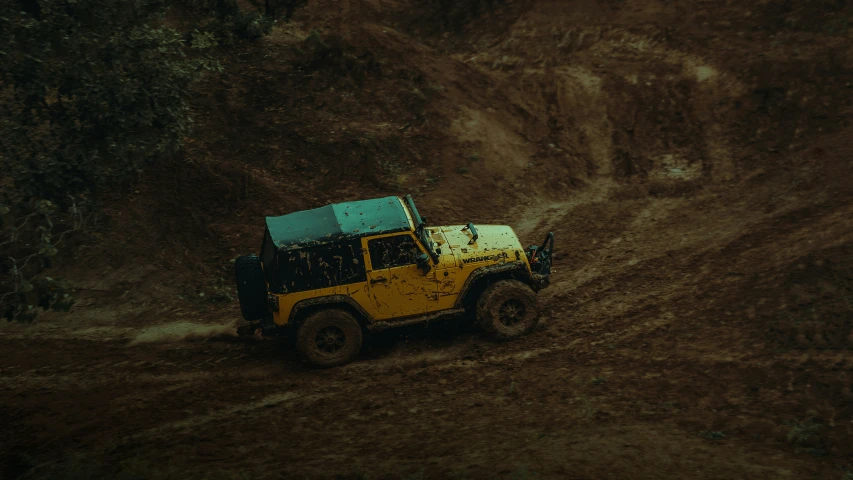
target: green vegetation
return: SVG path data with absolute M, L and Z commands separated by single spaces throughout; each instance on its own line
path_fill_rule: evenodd
M 425 476 L 425 469 L 421 468 L 421 469 L 414 473 L 403 478 L 406 480 L 424 480 L 428 477 Z
M 790 443 L 796 446 L 803 446 L 810 445 L 818 439 L 819 434 L 823 429 L 823 425 L 810 421 L 802 423 L 797 423 L 792 426 L 787 435 L 787 438 Z
M 720 440 L 726 438 L 726 436 L 723 432 L 719 431 L 704 431 L 700 432 L 699 436 L 710 440 Z
M 284 20 L 289 22 L 293 15 L 296 9 L 300 8 L 306 5 L 308 0 L 264 0 L 265 10 L 266 15 L 270 17 L 275 17 L 284 14 Z
M 110 2 L 91 0 L 14 0 L 0 3 L 0 315 L 11 321 L 31 322 L 39 309 L 67 310 L 73 303 L 73 292 L 65 282 L 46 275 L 56 259 L 69 250 L 68 239 L 84 228 L 97 210 L 104 191 L 133 182 L 144 167 L 178 152 L 191 129 L 190 94 L 192 85 L 207 72 L 221 69 L 206 53 L 214 46 L 254 40 L 268 34 L 280 14 L 287 20 L 308 0 L 254 0 L 256 9 L 242 10 L 234 0 L 118 0 Z M 162 26 L 165 17 L 172 6 L 196 21 L 187 33 Z M 214 288 L 214 298 L 228 299 L 229 295 Z
M 789 422 L 784 422 L 791 427 L 787 435 L 787 439 L 790 444 L 795 447 L 795 451 L 799 453 L 806 453 L 817 456 L 824 456 L 828 454 L 827 449 L 826 426 L 818 421 L 817 414 L 813 409 L 806 413 L 806 417 L 804 421 Z
M 205 59 L 189 59 L 179 32 L 156 25 L 165 11 L 165 5 L 155 0 L 121 0 L 104 4 L 93 0 L 43 0 L 39 2 L 4 3 L 0 10 L 0 59 L 0 115 L 0 152 L 4 172 L 14 179 L 12 201 L 33 198 L 43 198 L 66 208 L 73 196 L 95 194 L 105 186 L 132 179 L 144 165 L 176 151 L 190 127 L 188 89 L 202 71 L 216 67 Z M 200 49 L 211 46 L 210 36 L 199 35 L 190 47 Z
M 590 400 L 588 396 L 582 395 L 575 400 L 579 403 L 580 416 L 585 419 L 592 419 L 599 411 L 593 404 Z
M 176 5 L 202 16 L 199 27 L 186 35 L 162 25 L 171 0 L 119 0 L 104 3 L 93 0 L 20 0 L 0 3 L 0 227 L 0 313 L 9 320 L 32 321 L 38 308 L 67 310 L 74 300 L 67 284 L 46 274 L 73 234 L 84 228 L 106 190 L 134 181 L 144 167 L 180 150 L 192 124 L 189 98 L 191 86 L 206 72 L 220 69 L 204 52 L 219 43 L 255 39 L 269 32 L 273 20 L 255 12 L 242 12 L 233 0 L 175 0 Z M 305 2 L 283 2 L 288 12 Z
M 458 0 L 454 1 L 446 0 L 432 0 L 435 10 L 436 15 L 441 19 L 445 27 L 457 31 L 462 30 L 465 24 L 483 14 L 493 12 L 498 5 L 505 3 L 505 0 Z
M 174 0 L 174 6 L 187 12 L 197 19 L 192 38 L 198 35 L 209 35 L 222 45 L 233 45 L 238 42 L 246 40 L 256 40 L 270 33 L 275 18 L 271 16 L 266 16 L 257 10 L 244 10 L 239 7 L 235 0 Z
M 520 466 L 513 472 L 512 477 L 513 480 L 532 480 L 540 478 L 540 477 L 536 471 L 530 469 L 526 466 Z
M 57 212 L 56 205 L 45 199 L 31 199 L 28 203 L 12 207 L 0 204 L 0 253 L 3 257 L 0 261 L 0 308 L 0 313 L 9 320 L 31 322 L 36 316 L 38 307 L 44 310 L 68 311 L 74 302 L 68 283 L 42 274 L 46 269 L 50 268 L 60 245 L 68 234 L 81 229 L 84 221 L 80 207 L 74 203 L 65 213 Z M 56 222 L 62 220 L 61 232 L 57 232 Z

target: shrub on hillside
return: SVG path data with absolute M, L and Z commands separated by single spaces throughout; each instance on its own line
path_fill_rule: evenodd
M 305 6 L 308 0 L 264 0 L 264 9 L 266 16 L 273 18 L 279 18 L 283 13 L 285 22 L 289 22 L 296 10 Z
M 256 40 L 270 33 L 273 23 L 271 19 L 257 12 L 251 11 L 240 11 L 235 14 L 230 16 L 218 18 L 214 18 L 203 25 L 200 29 L 200 31 L 213 36 L 218 43 L 225 45 L 232 45 L 242 40 Z
M 195 15 L 199 21 L 199 26 L 197 30 L 208 33 L 214 36 L 218 43 L 229 45 L 241 40 L 256 40 L 270 33 L 275 17 L 265 15 L 256 10 L 244 10 L 238 6 L 235 0 L 174 0 L 174 5 Z
M 42 0 L 37 2 L 3 2 L 0 8 L 0 137 L 0 158 L 4 174 L 12 176 L 15 190 L 25 198 L 39 197 L 65 207 L 68 195 L 92 192 L 101 186 L 132 178 L 144 165 L 176 150 L 189 130 L 189 87 L 210 64 L 203 60 L 189 60 L 178 32 L 153 24 L 162 15 L 164 6 L 158 0 L 120 0 L 105 3 L 93 0 Z M 196 47 L 209 46 L 199 38 Z M 21 5 L 35 5 L 27 10 Z
M 190 12 L 199 15 L 204 15 L 214 17 L 223 18 L 236 15 L 240 10 L 235 0 L 173 0 L 173 5 L 181 7 Z
M 69 285 L 62 280 L 43 275 L 44 270 L 50 268 L 66 235 L 80 229 L 83 224 L 83 211 L 75 204 L 65 212 L 58 212 L 55 205 L 50 201 L 33 199 L 25 205 L 11 206 L 0 204 L 0 287 L 0 316 L 9 320 L 29 322 L 35 318 L 39 308 L 46 310 L 67 311 L 74 302 Z
M 429 0 L 432 5 L 434 14 L 440 19 L 446 28 L 457 31 L 462 29 L 466 23 L 476 18 L 485 13 L 494 11 L 497 5 L 504 3 L 506 0 Z
M 202 72 L 217 66 L 204 59 L 189 59 L 179 33 L 159 25 L 167 5 L 165 0 L 115 0 L 107 3 L 96 0 L 24 0 L 0 2 L 0 203 L 5 214 L 0 241 L 0 311 L 11 319 L 32 320 L 33 305 L 56 305 L 52 296 L 62 289 L 59 283 L 46 282 L 44 271 L 58 244 L 55 240 L 57 220 L 82 207 L 81 199 L 90 204 L 106 186 L 132 180 L 145 165 L 177 151 L 190 128 L 189 88 Z M 197 35 L 191 46 L 200 49 L 211 46 L 211 35 Z

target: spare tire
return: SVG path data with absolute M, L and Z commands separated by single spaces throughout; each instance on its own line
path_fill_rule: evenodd
M 249 321 L 253 321 L 265 318 L 270 314 L 267 302 L 267 286 L 259 258 L 255 255 L 246 255 L 238 258 L 235 263 L 235 274 L 239 301 L 243 317 Z

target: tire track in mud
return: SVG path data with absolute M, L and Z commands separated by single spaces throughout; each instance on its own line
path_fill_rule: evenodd
M 22 388 L 27 385 L 75 385 L 83 381 L 88 384 L 104 384 L 112 382 L 118 377 L 126 377 L 159 383 L 168 383 L 173 377 L 192 372 L 199 374 L 211 374 L 249 368 L 253 365 L 262 366 L 269 360 L 269 356 L 262 351 L 260 356 L 254 343 L 218 345 L 193 342 L 169 344 L 164 349 L 162 344 L 152 344 L 130 347 L 120 344 L 86 342 L 90 347 L 79 345 L 70 351 L 60 352 L 62 357 L 84 356 L 78 361 L 49 363 L 55 352 L 50 349 L 33 354 L 44 360 L 37 365 L 4 365 L 0 370 L 0 387 L 9 390 Z M 105 361 L 102 357 L 115 357 Z M 6 345 L 10 348 L 14 348 L 11 343 Z
M 234 417 L 249 414 L 258 410 L 292 404 L 298 401 L 307 402 L 333 397 L 333 393 L 321 394 L 307 394 L 295 391 L 265 395 L 262 399 L 217 410 L 213 412 L 166 423 L 123 438 L 118 441 L 118 445 L 137 442 L 161 435 L 168 435 L 193 428 L 197 428 L 213 422 L 233 422 L 240 421 Z
M 223 357 L 216 360 L 209 358 L 202 363 L 193 362 L 179 363 L 169 362 L 164 360 L 156 361 L 143 360 L 138 362 L 125 361 L 96 364 L 63 365 L 59 366 L 51 365 L 46 365 L 17 372 L 14 376 L 7 376 L 2 374 L 18 369 L 15 365 L 0 369 L 0 382 L 5 380 L 12 381 L 25 376 L 33 376 L 41 378 L 50 378 L 60 375 L 66 376 L 84 374 L 94 371 L 101 373 L 119 372 L 125 373 L 131 370 L 143 370 L 157 368 L 167 368 L 172 367 L 176 370 L 186 370 L 194 368 L 200 368 L 204 366 L 215 367 L 221 362 L 231 359 L 231 357 Z M 236 360 L 250 356 L 247 354 L 240 357 L 232 358 Z

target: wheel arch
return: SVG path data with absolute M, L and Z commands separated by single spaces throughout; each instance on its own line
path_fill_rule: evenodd
M 303 300 L 295 304 L 289 316 L 287 325 L 298 328 L 307 316 L 319 310 L 329 308 L 338 308 L 346 311 L 354 316 L 364 331 L 373 320 L 359 304 L 349 297 L 344 295 L 333 295 L 331 296 L 320 297 Z
M 527 285 L 531 286 L 530 276 L 523 262 L 513 262 L 506 264 L 498 264 L 481 267 L 475 270 L 468 276 L 455 305 L 458 308 L 470 308 L 476 305 L 477 300 L 484 290 L 490 285 L 498 281 L 511 279 L 518 280 Z

